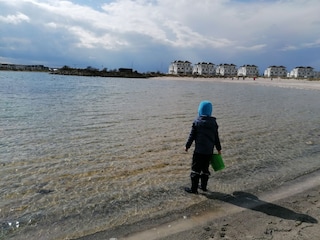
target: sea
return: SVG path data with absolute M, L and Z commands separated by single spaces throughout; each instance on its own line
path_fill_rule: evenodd
M 173 79 L 139 79 L 66 76 L 43 73 L 0 71 L 0 239 L 73 239 L 123 226 L 137 224 L 143 220 L 163 217 L 171 212 L 178 212 L 209 200 L 201 195 L 196 196 L 186 193 L 183 188 L 190 185 L 190 170 L 193 148 L 185 152 L 185 146 L 193 121 L 197 116 L 198 105 L 203 100 L 210 100 L 213 104 L 213 113 L 218 123 L 225 169 L 216 172 L 212 170 L 208 186 L 209 190 L 228 194 L 237 191 L 257 192 L 275 188 L 288 181 L 320 169 L 320 91 L 236 83 L 211 80 L 205 81 L 186 81 Z

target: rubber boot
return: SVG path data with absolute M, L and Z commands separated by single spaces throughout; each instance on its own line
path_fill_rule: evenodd
M 185 191 L 189 193 L 198 194 L 198 190 L 196 189 L 198 189 L 199 181 L 200 177 L 199 174 L 193 173 L 192 172 L 190 176 L 191 178 L 191 188 L 185 188 Z
M 201 180 L 201 184 L 199 188 L 203 191 L 208 191 L 207 189 L 207 185 L 209 177 L 208 175 L 204 174 L 203 174 L 200 176 Z

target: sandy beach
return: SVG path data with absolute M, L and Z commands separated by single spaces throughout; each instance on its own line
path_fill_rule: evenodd
M 319 223 L 320 219 L 320 172 L 316 171 L 289 182 L 285 183 L 279 188 L 260 193 L 235 192 L 231 195 L 215 192 L 200 192 L 199 194 L 205 195 L 209 200 L 200 205 L 195 206 L 182 212 L 174 213 L 159 219 L 147 219 L 134 225 L 125 226 L 109 231 L 101 232 L 81 238 L 88 240 L 94 239 L 131 240 L 145 239 L 152 240 L 158 239 L 163 240 L 192 240 L 196 239 L 201 240 L 205 239 L 209 240 L 224 239 L 274 239 L 278 240 L 283 239 L 296 239 L 315 240 L 319 239 L 320 233 Z M 196 195 L 190 195 L 190 197 L 200 197 Z
M 212 82 L 210 81 L 219 82 L 226 82 L 242 84 L 253 84 L 257 85 L 270 86 L 288 88 L 305 89 L 316 90 L 320 90 L 320 81 L 315 81 L 305 80 L 273 78 L 274 79 L 268 78 L 244 78 L 246 79 L 240 78 L 204 78 L 182 77 L 156 77 L 152 79 L 156 79 L 168 80 L 193 81 L 203 81 Z
M 208 199 L 201 204 L 193 206 L 181 212 L 173 212 L 161 218 L 155 219 L 147 219 L 133 225 L 122 226 L 115 229 L 97 233 L 80 239 L 86 240 L 95 239 L 107 239 L 118 240 L 122 239 L 131 240 L 145 239 L 178 240 L 205 239 L 209 240 L 224 239 L 271 239 L 275 240 L 284 239 L 303 239 L 314 240 L 319 239 L 320 233 L 319 223 L 320 219 L 320 172 L 316 171 L 285 183 L 275 189 L 271 188 L 263 192 L 234 192 L 231 194 L 226 194 L 219 192 L 215 192 L 213 188 L 206 192 L 199 192 L 199 195 L 190 195 L 189 198 L 197 198 L 200 194 Z M 193 78 L 181 77 L 162 77 L 163 80 L 200 81 L 216 81 L 231 82 L 237 84 L 252 84 L 276 87 L 293 88 L 315 90 L 320 90 L 320 81 L 314 81 L 287 79 L 268 79 L 260 78 L 254 79 L 250 78 L 244 79 Z

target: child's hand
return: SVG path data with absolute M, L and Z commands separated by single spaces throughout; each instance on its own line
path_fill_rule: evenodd
M 188 152 L 188 148 L 185 148 L 185 151 Z
M 221 155 L 221 151 L 222 150 L 218 151 L 218 154 Z

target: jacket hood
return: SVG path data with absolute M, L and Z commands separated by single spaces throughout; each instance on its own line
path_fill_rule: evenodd
M 209 101 L 203 101 L 199 104 L 198 111 L 199 116 L 211 116 L 213 107 L 212 108 L 212 103 Z

